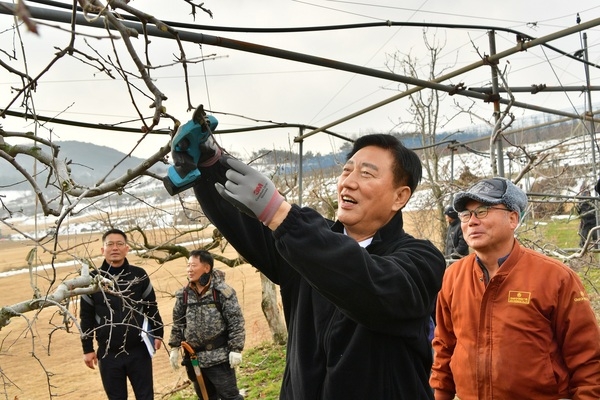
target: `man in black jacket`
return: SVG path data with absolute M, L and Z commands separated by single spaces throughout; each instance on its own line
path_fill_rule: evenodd
M 285 400 L 332 400 L 363 399 L 396 400 L 434 399 L 428 381 L 432 360 L 431 346 L 428 339 L 429 319 L 445 268 L 444 256 L 431 242 L 412 237 L 403 230 L 402 211 L 421 179 L 422 167 L 418 156 L 390 135 L 368 135 L 357 139 L 338 180 L 338 221 L 329 221 L 310 208 L 301 208 L 284 200 L 270 180 L 239 160 L 224 156 L 212 137 L 200 145 L 200 181 L 193 189 L 206 215 L 246 260 L 279 285 L 288 329 L 287 360 L 280 395 Z
M 129 379 L 137 400 L 153 400 L 152 354 L 160 348 L 163 335 L 163 323 L 157 307 L 155 294 L 149 278 L 144 269 L 129 264 L 126 255 L 129 249 L 126 233 L 118 229 L 112 229 L 104 233 L 102 252 L 105 259 L 98 273 L 108 282 L 102 290 L 90 295 L 82 295 L 80 303 L 80 324 L 84 335 L 82 339 L 84 364 L 93 370 L 98 364 L 104 389 L 109 400 L 127 400 L 127 379 Z M 98 350 L 94 351 L 93 336 L 97 338 Z
M 460 221 L 458 218 L 458 214 L 452 206 L 448 206 L 444 212 L 446 220 L 448 224 L 444 254 L 447 258 L 454 259 L 459 259 L 469 254 L 469 249 L 462 232 Z
M 579 245 L 581 248 L 585 245 L 590 231 L 597 226 L 595 205 L 593 199 L 587 199 L 576 205 L 575 209 L 580 219 L 579 229 L 578 233 L 580 238 Z M 591 239 L 592 247 L 597 245 L 593 243 L 597 240 L 598 236 L 596 231 Z M 590 197 L 590 191 L 584 191 L 581 196 Z

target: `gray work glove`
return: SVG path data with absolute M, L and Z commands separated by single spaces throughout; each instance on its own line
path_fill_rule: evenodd
M 272 181 L 255 169 L 236 159 L 225 155 L 220 161 L 230 168 L 226 173 L 227 180 L 225 185 L 216 182 L 215 186 L 220 195 L 226 200 L 243 212 L 258 219 L 266 225 L 268 225 L 284 200 L 283 196 L 279 193 Z
M 237 352 L 230 352 L 229 355 L 229 361 L 231 368 L 233 368 L 242 363 L 242 354 Z
M 175 371 L 179 369 L 180 368 L 180 364 L 179 360 L 180 356 L 180 347 L 172 347 L 170 351 L 170 355 L 169 357 L 171 366 Z

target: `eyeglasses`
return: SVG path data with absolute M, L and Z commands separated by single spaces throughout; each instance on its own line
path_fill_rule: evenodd
M 118 248 L 122 248 L 127 245 L 126 244 L 125 242 L 118 241 L 120 242 L 107 242 L 105 243 L 105 247 L 111 248 L 116 245 Z
M 458 213 L 458 217 L 461 222 L 468 222 L 471 218 L 472 215 L 476 215 L 477 219 L 482 219 L 486 217 L 490 209 L 512 212 L 513 211 L 505 208 L 499 208 L 491 206 L 480 206 L 473 210 L 465 210 Z

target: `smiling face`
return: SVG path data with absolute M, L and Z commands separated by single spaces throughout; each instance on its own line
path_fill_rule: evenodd
M 123 265 L 124 261 L 130 247 L 127 245 L 126 238 L 121 235 L 117 233 L 111 233 L 105 237 L 103 245 L 101 251 L 107 263 L 114 267 L 119 267 Z
M 472 214 L 468 222 L 461 222 L 461 227 L 463 231 L 463 236 L 469 247 L 473 248 L 478 255 L 483 256 L 489 255 L 497 259 L 509 253 L 513 247 L 514 241 L 514 232 L 518 225 L 519 221 L 519 214 L 515 211 L 506 211 L 505 205 L 498 205 L 493 208 L 489 208 L 486 216 L 480 219 Z M 470 199 L 466 204 L 466 210 L 474 210 L 484 204 Z
M 389 222 L 396 212 L 404 206 L 410 197 L 411 193 L 409 186 L 394 187 L 394 177 L 393 173 L 394 159 L 390 151 L 374 146 L 367 146 L 357 151 L 346 163 L 338 180 L 338 219 L 345 227 L 348 235 L 359 241 L 372 237 L 376 231 Z
M 209 264 L 201 261 L 199 257 L 193 256 L 189 258 L 186 271 L 189 282 L 197 283 L 201 276 L 205 273 L 209 273 L 211 269 Z

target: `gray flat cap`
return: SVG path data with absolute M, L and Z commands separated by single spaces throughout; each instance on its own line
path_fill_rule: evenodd
M 524 212 L 527 206 L 527 197 L 524 191 L 518 187 L 509 180 L 501 177 L 493 177 L 495 178 L 484 179 L 478 182 L 465 191 L 457 193 L 454 198 L 454 209 L 458 212 L 466 210 L 466 203 L 470 200 L 474 200 L 486 205 L 492 205 L 503 204 L 509 209 L 520 213 Z

